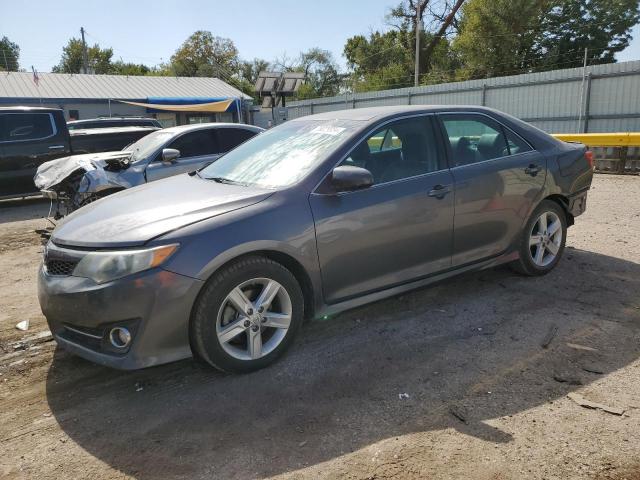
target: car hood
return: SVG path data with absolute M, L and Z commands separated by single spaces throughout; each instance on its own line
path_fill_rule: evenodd
M 131 157 L 131 152 L 123 151 L 113 151 L 111 152 L 105 152 L 73 155 L 52 160 L 44 163 L 38 167 L 34 180 L 36 187 L 41 190 L 45 190 L 55 186 L 61 182 L 74 172 L 80 169 L 86 171 L 90 171 L 99 168 L 103 168 L 107 165 L 108 161 L 120 159 L 125 159 Z
M 74 212 L 63 219 L 54 230 L 51 239 L 56 245 L 103 248 L 139 246 L 158 236 L 188 225 L 258 203 L 271 195 L 273 191 L 259 188 L 218 183 L 212 180 L 206 180 L 192 174 L 184 174 L 125 190 L 92 203 Z

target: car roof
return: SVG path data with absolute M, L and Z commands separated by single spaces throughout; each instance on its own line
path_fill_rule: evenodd
M 468 111 L 493 113 L 503 114 L 491 108 L 474 105 L 399 105 L 397 106 L 388 106 L 370 107 L 340 110 L 320 113 L 291 120 L 295 121 L 299 119 L 312 120 L 345 120 L 368 121 L 378 120 L 389 116 L 416 113 L 433 113 L 443 111 Z
M 63 111 L 59 108 L 47 107 L 43 107 L 21 106 L 10 106 L 8 107 L 0 107 L 0 112 L 28 112 L 32 111 L 39 112 L 46 112 Z
M 163 129 L 163 132 L 167 132 L 176 134 L 204 129 L 231 128 L 239 128 L 249 130 L 256 132 L 260 132 L 265 130 L 257 126 L 239 123 L 231 123 L 213 122 L 211 123 L 202 123 L 170 127 Z
M 91 122 L 124 121 L 132 120 L 135 121 L 145 120 L 152 121 L 157 121 L 157 119 L 150 117 L 125 117 L 116 116 L 112 117 L 101 117 L 75 120 L 67 122 L 69 124 L 75 124 Z

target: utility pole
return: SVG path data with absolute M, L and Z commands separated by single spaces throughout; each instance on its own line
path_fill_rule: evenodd
M 81 27 L 82 46 L 83 54 L 82 52 L 83 60 L 83 73 L 86 74 L 88 73 L 88 57 L 87 48 L 85 40 L 85 31 L 83 27 Z
M 421 28 L 422 6 L 422 1 L 418 0 L 416 7 L 416 25 L 415 29 L 416 39 L 415 55 L 414 86 L 419 86 L 420 67 L 419 69 L 420 55 L 420 46 Z

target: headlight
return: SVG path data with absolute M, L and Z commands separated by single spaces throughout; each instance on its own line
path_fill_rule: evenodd
M 89 278 L 98 283 L 103 283 L 159 266 L 163 264 L 178 248 L 178 244 L 173 244 L 153 248 L 133 250 L 107 251 L 90 252 L 82 258 L 73 271 L 72 275 Z

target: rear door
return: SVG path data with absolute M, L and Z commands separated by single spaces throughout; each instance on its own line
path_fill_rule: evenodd
M 487 115 L 471 113 L 438 114 L 449 152 L 450 164 L 455 186 L 455 209 L 452 265 L 458 266 L 496 256 L 506 251 L 516 239 L 524 222 L 543 189 L 546 173 L 546 159 L 517 134 Z
M 392 122 L 374 132 L 355 146 L 341 165 L 359 166 L 371 170 L 375 185 L 358 191 L 332 193 L 323 189 L 327 180 L 309 197 L 315 223 L 318 254 L 321 268 L 324 297 L 329 304 L 338 302 L 419 279 L 450 267 L 453 223 L 452 177 L 445 163 L 430 116 L 418 116 Z
M 152 181 L 171 176 L 196 170 L 212 162 L 220 156 L 220 148 L 218 144 L 214 129 L 201 129 L 194 131 L 185 133 L 169 143 L 165 148 L 175 149 L 180 151 L 180 157 L 173 162 L 170 163 L 162 161 L 162 151 L 158 152 L 157 156 L 147 167 L 146 172 L 147 182 Z
M 69 144 L 66 131 L 59 131 L 56 124 L 54 114 L 49 112 L 8 112 L 0 114 L 0 183 L 0 196 L 12 196 L 37 192 L 33 179 L 37 169 L 44 162 L 69 154 Z

